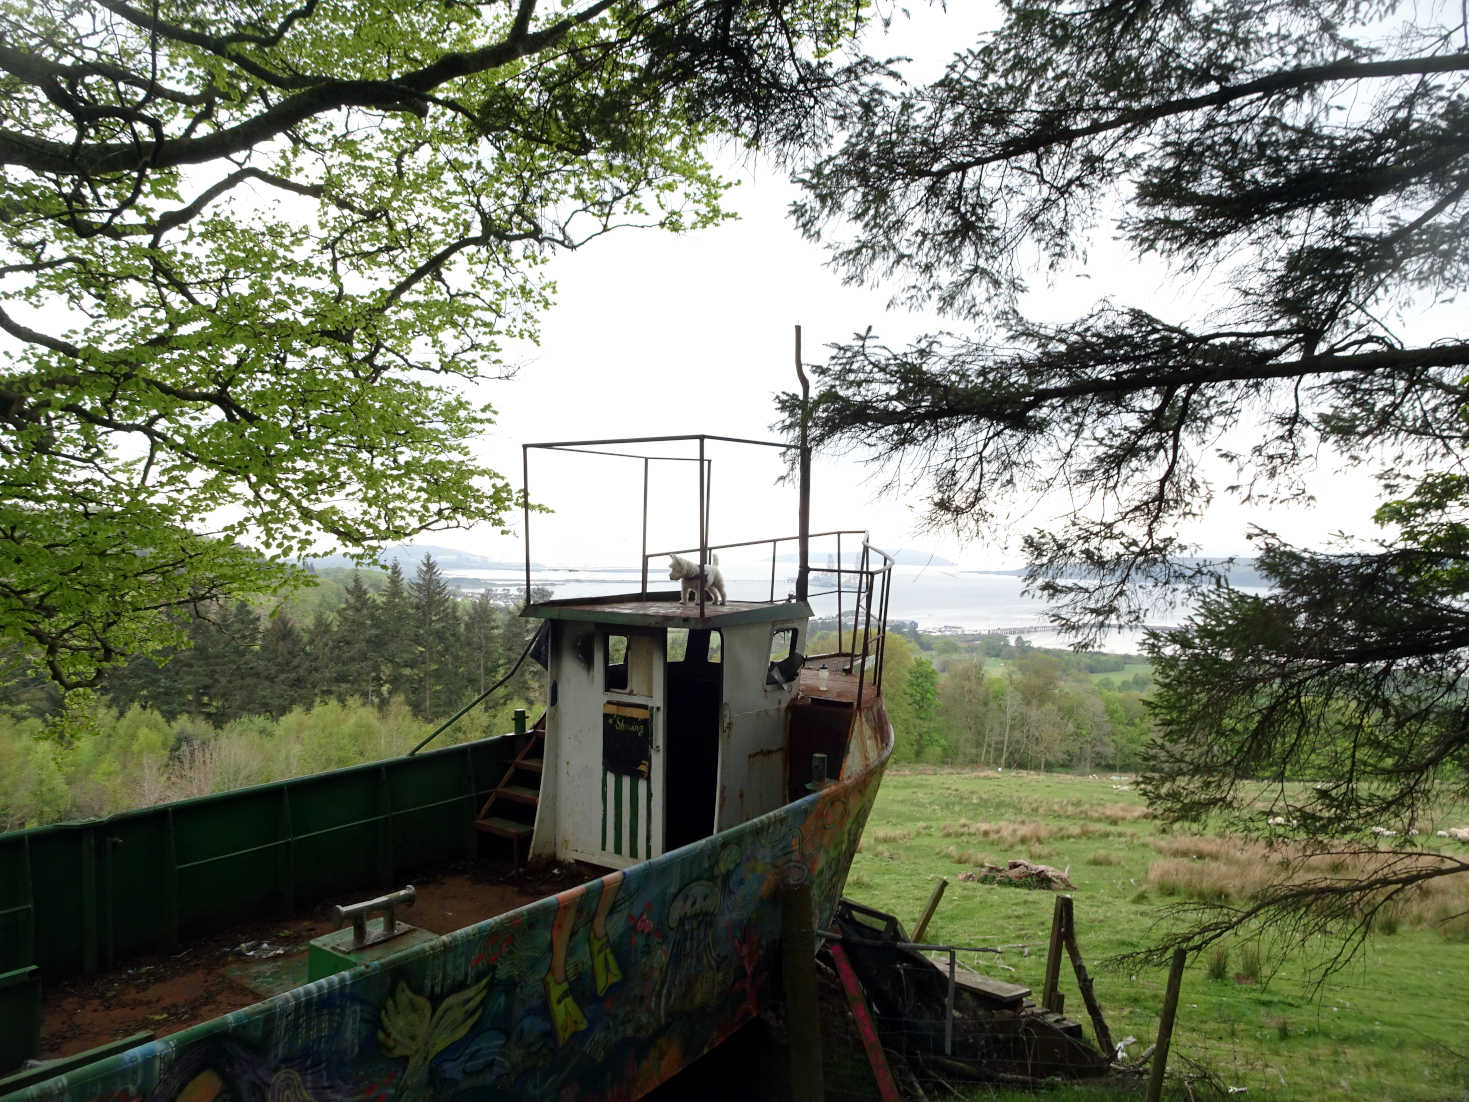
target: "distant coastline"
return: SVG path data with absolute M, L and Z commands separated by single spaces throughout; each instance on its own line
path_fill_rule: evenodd
M 1266 587 L 1270 585 L 1270 580 L 1257 571 L 1255 558 L 1235 558 L 1231 561 L 1226 557 L 1214 558 L 1188 557 L 1178 560 L 1181 565 L 1188 567 L 1207 565 L 1223 574 L 1232 585 L 1256 587 Z M 965 574 L 990 575 L 1010 577 L 1025 577 L 1029 567 L 1007 569 L 963 568 L 958 572 Z M 1062 581 L 1083 581 L 1088 580 L 1083 574 L 1061 575 Z

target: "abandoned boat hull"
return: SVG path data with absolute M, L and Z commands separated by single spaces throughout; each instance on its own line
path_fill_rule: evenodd
M 855 724 L 841 780 L 761 817 L 559 894 L 24 1089 L 9 1099 L 90 1102 L 132 1100 L 286 1099 L 637 1098 L 688 1065 L 758 1013 L 772 988 L 780 931 L 780 887 L 809 880 L 818 921 L 825 923 L 835 909 L 893 742 L 881 702 L 869 702 Z

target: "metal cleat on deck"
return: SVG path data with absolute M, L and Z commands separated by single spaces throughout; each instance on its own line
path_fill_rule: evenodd
M 420 943 L 434 939 L 437 935 L 397 920 L 396 909 L 400 906 L 411 906 L 416 898 L 414 886 L 408 885 L 399 890 L 367 901 L 332 908 L 333 919 L 340 928 L 349 922 L 352 929 L 339 928 L 331 933 L 312 939 L 308 947 L 308 981 L 313 981 L 403 950 Z

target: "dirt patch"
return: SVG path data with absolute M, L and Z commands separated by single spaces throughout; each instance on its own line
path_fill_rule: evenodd
M 175 951 L 135 958 L 107 972 L 46 982 L 40 1046 L 43 1060 L 74 1054 L 145 1030 L 164 1036 L 259 1002 L 263 997 L 227 973 L 252 959 L 245 950 L 276 952 L 285 968 L 299 956 L 301 983 L 305 980 L 305 951 L 311 939 L 333 931 L 329 904 L 323 903 L 297 919 L 252 920 L 195 940 Z M 398 911 L 402 921 L 437 934 L 448 933 L 517 908 L 600 875 L 602 870 L 568 864 L 536 873 L 510 872 L 503 865 L 471 864 L 409 878 L 417 893 L 415 905 Z M 347 903 L 374 896 L 371 890 L 333 902 Z

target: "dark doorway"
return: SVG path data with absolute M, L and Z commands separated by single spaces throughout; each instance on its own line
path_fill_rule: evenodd
M 666 679 L 666 718 L 664 738 L 665 853 L 713 834 L 718 779 L 719 735 L 722 695 L 722 639 L 718 631 L 670 629 L 667 648 Z

